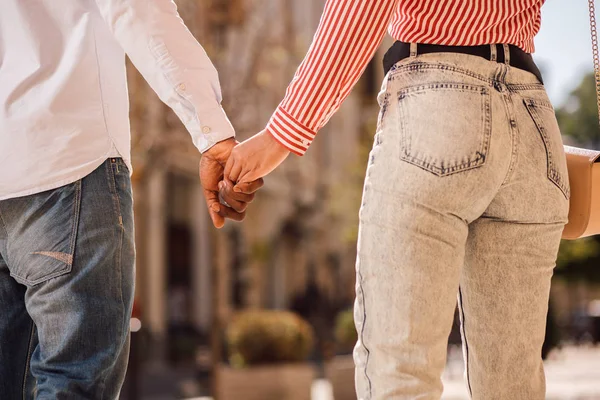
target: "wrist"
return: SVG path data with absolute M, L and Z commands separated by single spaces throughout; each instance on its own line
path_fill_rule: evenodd
M 264 133 L 265 135 L 268 139 L 269 144 L 279 152 L 284 153 L 287 155 L 292 152 L 290 150 L 286 145 L 286 144 L 280 141 L 277 136 L 272 133 L 269 129 L 265 129 Z
M 228 158 L 232 150 L 237 143 L 236 138 L 232 137 L 218 142 L 209 149 L 203 153 L 202 157 L 209 157 L 221 161 L 226 161 Z

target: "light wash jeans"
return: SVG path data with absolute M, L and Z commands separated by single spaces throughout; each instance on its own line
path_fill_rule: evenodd
M 395 65 L 386 78 L 379 99 L 381 110 L 374 146 L 370 156 L 360 216 L 355 317 L 359 338 L 355 352 L 357 396 L 362 400 L 405 399 L 431 400 L 440 398 L 448 337 L 458 296 L 460 306 L 467 385 L 473 400 L 542 400 L 546 394 L 541 349 L 544 338 L 549 289 L 563 227 L 567 220 L 569 191 L 566 161 L 554 112 L 543 86 L 530 73 L 478 57 L 460 54 L 440 53 L 407 58 Z
M 0 201 L 0 400 L 32 399 L 45 400 L 90 399 L 117 399 L 124 378 L 129 351 L 129 326 L 134 290 L 134 246 L 131 184 L 128 170 L 122 159 L 109 159 L 86 178 L 60 188 L 29 196 Z

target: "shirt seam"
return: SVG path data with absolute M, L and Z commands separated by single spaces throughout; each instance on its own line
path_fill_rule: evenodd
M 94 50 L 96 61 L 97 73 L 98 83 L 99 93 L 100 91 L 101 106 L 105 132 L 108 136 L 114 147 L 115 144 L 114 139 L 110 133 L 108 126 L 108 122 L 105 107 L 105 98 L 102 86 L 102 81 L 101 70 L 99 61 L 98 44 L 95 25 L 92 28 L 94 39 Z
M 96 60 L 97 73 L 98 83 L 98 87 L 100 94 L 102 116 L 104 124 L 105 132 L 109 140 L 109 147 L 103 156 L 104 160 L 108 158 L 113 150 L 114 148 L 120 154 L 121 152 L 116 144 L 115 139 L 111 133 L 109 127 L 108 119 L 106 114 L 105 103 L 105 97 L 102 85 L 102 80 L 101 67 L 99 62 L 98 43 L 95 26 L 92 24 L 92 29 L 94 40 L 94 52 Z

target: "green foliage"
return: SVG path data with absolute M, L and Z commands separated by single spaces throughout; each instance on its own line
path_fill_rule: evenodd
M 559 251 L 557 262 L 557 268 L 564 268 L 571 264 L 581 262 L 587 260 L 600 254 L 600 245 L 594 238 L 584 238 L 573 241 L 562 241 Z
M 583 78 L 581 83 L 571 94 L 566 104 L 556 112 L 562 134 L 572 139 L 580 146 L 600 149 L 600 130 L 598 116 L 594 75 L 590 73 Z M 562 241 L 557 262 L 557 274 L 561 275 L 568 280 L 578 279 L 591 280 L 600 279 L 600 269 L 597 265 L 597 258 L 600 254 L 600 242 L 595 238 L 587 238 L 574 241 Z
M 556 114 L 563 135 L 569 136 L 582 146 L 591 146 L 596 148 L 600 148 L 600 130 L 598 118 L 595 83 L 593 73 L 585 76 L 580 84 L 571 94 L 565 106 L 558 110 Z
M 311 325 L 293 312 L 256 310 L 242 312 L 235 318 L 229 326 L 226 333 L 229 352 L 229 359 L 232 366 L 239 368 L 263 364 L 300 362 L 307 359 L 314 346 L 314 334 Z
M 356 344 L 358 337 L 354 321 L 352 308 L 339 313 L 336 318 L 335 327 L 335 337 L 336 343 L 340 351 L 345 352 L 350 352 Z
M 588 282 L 600 282 L 600 272 L 598 256 L 600 256 L 600 241 L 594 237 L 590 237 L 571 241 L 562 241 L 558 255 L 557 264 L 556 275 L 568 281 L 573 281 L 582 280 Z
M 345 177 L 343 181 L 337 182 L 333 182 L 330 187 L 331 196 L 330 194 L 329 213 L 336 219 L 343 219 L 347 222 L 344 226 L 343 230 L 340 234 L 344 241 L 349 244 L 355 244 L 358 238 L 359 218 L 359 210 L 361 205 L 362 195 L 367 165 L 370 152 L 373 145 L 373 134 L 376 129 L 376 120 L 377 114 L 375 113 L 372 119 L 367 122 L 362 130 L 358 146 L 358 153 L 356 158 L 349 161 L 344 167 Z
M 250 250 L 250 258 L 255 261 L 264 262 L 268 261 L 271 255 L 271 248 L 269 242 L 260 241 L 252 243 Z

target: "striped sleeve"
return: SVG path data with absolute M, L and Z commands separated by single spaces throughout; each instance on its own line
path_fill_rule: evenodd
M 308 52 L 287 89 L 286 94 L 267 125 L 267 131 L 286 148 L 298 155 L 303 155 L 311 144 L 316 134 L 339 108 L 356 83 L 381 42 L 398 0 L 327 0 L 321 21 Z

